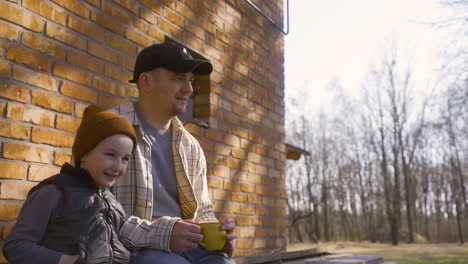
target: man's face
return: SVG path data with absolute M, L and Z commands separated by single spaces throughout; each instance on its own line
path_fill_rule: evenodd
M 151 96 L 154 100 L 153 108 L 166 117 L 173 117 L 186 111 L 187 103 L 193 92 L 192 83 L 194 79 L 194 76 L 191 72 L 187 73 L 178 73 L 167 70 L 163 68 L 158 68 L 148 73 L 148 84 Z

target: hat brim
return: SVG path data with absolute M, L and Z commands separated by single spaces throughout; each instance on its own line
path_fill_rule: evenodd
M 204 60 L 188 59 L 180 61 L 178 63 L 165 65 L 163 67 L 169 70 L 179 73 L 183 73 L 192 72 L 196 74 L 203 75 L 209 74 L 212 72 L 213 68 L 212 64 L 208 61 Z
M 213 69 L 212 65 L 209 61 L 203 60 L 190 59 L 186 59 L 179 62 L 175 64 L 169 64 L 160 66 L 174 72 L 181 73 L 193 72 L 195 74 L 202 75 L 206 75 L 211 73 Z M 136 78 L 128 81 L 130 83 L 135 83 L 137 82 Z

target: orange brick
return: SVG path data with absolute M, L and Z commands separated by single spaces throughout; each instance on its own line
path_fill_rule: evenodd
M 68 80 L 74 81 L 88 86 L 91 84 L 91 75 L 90 73 L 79 70 L 71 66 L 66 65 L 61 63 L 55 63 L 53 69 L 53 73 L 58 76 L 59 76 Z
M 253 173 L 255 172 L 255 165 L 249 162 L 243 162 L 241 166 L 241 169 L 248 172 Z
M 146 47 L 151 45 L 155 42 L 150 38 L 148 37 L 144 34 L 138 32 L 134 30 L 130 27 L 127 27 L 124 34 L 125 38 L 141 46 Z
M 0 4 L 0 10 L 3 10 L 0 13 L 0 17 L 6 20 L 25 27 L 31 30 L 38 32 L 42 32 L 44 24 L 43 20 L 37 17 L 26 12 L 12 4 L 7 3 L 3 0 Z
M 100 42 L 104 42 L 104 31 L 96 26 L 92 23 L 88 22 L 88 20 L 81 19 L 75 16 L 71 15 L 70 14 L 68 21 L 68 27 L 77 31 L 87 36 Z
M 170 9 L 165 7 L 163 9 L 163 16 L 171 22 L 179 26 L 179 27 L 183 27 L 184 25 L 184 20 L 181 16 Z
M 133 22 L 134 27 L 147 34 L 149 25 L 145 20 L 137 18 L 135 18 L 134 17 Z
M 262 204 L 262 197 L 257 194 L 248 194 L 248 203 L 251 204 Z
M 157 14 L 155 13 L 151 10 L 144 8 L 140 8 L 139 15 L 142 18 L 151 24 L 156 24 L 157 18 Z M 152 0 L 151 2 L 153 2 Z
M 82 118 L 84 109 L 89 105 L 87 104 L 76 103 L 75 106 L 75 112 L 74 110 L 75 116 L 76 116 L 80 118 Z
M 7 61 L 1 60 L 0 61 L 0 77 L 7 78 L 11 77 L 10 76 L 10 65 Z
M 74 0 L 52 0 L 52 1 L 70 11 L 84 18 L 88 18 L 89 16 L 89 10 L 87 6 L 80 1 Z
M 230 168 L 222 166 L 217 166 L 213 168 L 213 175 L 216 176 L 222 177 L 224 178 L 228 178 L 230 174 Z
M 139 95 L 139 93 L 138 89 L 130 87 L 126 89 L 126 95 L 130 97 L 138 97 Z
M 99 76 L 94 76 L 93 78 L 93 82 L 92 86 L 95 88 L 110 94 L 114 94 L 116 89 L 116 85 L 113 81 L 106 79 L 103 78 Z
M 136 58 L 134 57 L 122 56 L 122 66 L 131 71 L 135 70 L 134 69 L 134 66 L 136 62 Z
M 234 168 L 235 169 L 240 168 L 240 161 L 232 158 L 224 158 L 222 159 L 222 163 L 225 167 L 226 166 L 230 168 Z
M 60 96 L 56 96 L 51 94 L 45 93 L 43 93 L 39 91 L 32 91 L 32 103 L 43 107 L 61 112 L 68 113 L 72 113 L 72 111 L 73 103 L 70 101 Z
M 23 181 L 0 181 L 0 199 L 25 200 L 29 191 L 35 184 L 28 183 Z
M 261 161 L 261 156 L 255 153 L 251 152 L 249 152 L 247 156 L 247 160 L 252 162 L 255 163 L 260 163 Z
M 268 168 L 264 166 L 260 165 L 255 165 L 255 173 L 261 175 L 268 175 Z
M 119 98 L 105 95 L 106 94 L 101 94 L 100 97 L 100 105 L 101 105 L 107 108 L 114 108 L 120 104 L 121 104 L 123 100 Z
M 20 86 L 16 84 L 5 82 L 0 82 L 0 97 L 6 98 L 22 102 L 28 102 L 29 100 L 29 89 Z
M 201 39 L 205 39 L 205 31 L 197 24 L 187 23 L 185 29 L 189 32 Z
M 2 234 L 2 239 L 5 240 L 6 240 L 14 225 L 12 224 L 7 224 L 6 226 L 5 224 Z M 5 262 L 6 264 L 6 261 Z
M 81 121 L 80 119 L 71 116 L 65 115 L 58 115 L 57 117 L 56 124 L 56 128 L 70 132 L 75 133 L 77 131 Z
M 65 49 L 61 46 L 52 41 L 41 36 L 30 32 L 25 31 L 27 32 L 23 32 L 22 40 L 23 44 L 33 49 L 37 50 L 41 52 L 60 59 L 64 59 L 65 57 Z
M 252 220 L 250 216 L 237 216 L 236 215 L 235 220 L 236 225 L 243 226 L 253 225 L 252 224 Z
M 4 142 L 3 151 L 3 157 L 10 159 L 20 160 L 25 161 L 45 163 L 50 163 L 50 154 L 49 150 L 39 147 L 35 147 L 35 146 L 16 143 L 10 142 Z
M 27 0 L 23 0 L 22 2 L 22 6 L 33 11 L 34 12 L 39 14 L 55 22 L 60 24 L 65 25 L 66 21 L 66 13 L 58 9 L 47 1 Z
M 110 16 L 119 20 L 125 24 L 127 25 L 131 24 L 132 20 L 132 13 L 122 8 L 121 8 L 107 0 L 103 0 L 103 8 L 102 8 L 104 12 L 105 13 Z M 134 3 L 133 1 L 133 5 L 135 5 Z
M 140 3 L 151 10 L 157 13 L 157 14 L 161 14 L 161 10 L 162 4 L 160 2 L 151 0 L 139 0 Z
M 88 53 L 89 53 L 95 56 L 116 64 L 118 64 L 119 60 L 119 55 L 115 52 L 96 43 L 92 42 L 88 42 Z M 121 41 L 123 40 L 118 40 Z
M 218 142 L 222 142 L 223 140 L 223 134 L 220 133 L 212 129 L 210 129 L 206 131 L 207 138 Z
M 19 66 L 15 65 L 13 69 L 13 79 L 32 85 L 38 87 L 48 90 L 54 91 L 57 90 L 57 83 L 55 79 L 51 76 L 35 71 Z
M 223 144 L 216 144 L 215 147 L 215 152 L 218 154 L 222 155 L 226 155 L 226 156 L 231 154 L 232 148 L 233 147 Z
M 44 57 L 24 48 L 12 46 L 11 45 L 7 47 L 6 56 L 7 59 L 20 63 L 26 64 L 33 67 L 37 68 L 41 70 L 50 71 L 50 65 L 51 65 L 48 58 Z
M 56 167 L 48 166 L 35 165 L 31 165 L 29 169 L 28 176 L 28 180 L 30 181 L 34 181 L 36 182 L 41 181 L 60 172 L 60 168 Z
M 136 14 L 138 10 L 138 4 L 137 6 L 133 0 L 114 0 L 123 7 L 127 9 Z
M 196 14 L 187 6 L 181 3 L 182 2 L 177 2 L 175 10 L 180 14 L 185 17 L 193 21 L 196 18 Z
M 227 190 L 240 191 L 240 183 L 238 182 L 233 181 L 229 179 L 226 179 L 224 182 L 223 188 Z
M 164 19 L 165 18 L 160 17 L 158 20 L 158 24 L 157 25 L 162 31 L 167 33 L 171 35 L 177 35 L 180 31 L 180 29 Z
M 0 170 L 2 173 L 0 174 L 0 178 L 21 179 L 19 180 L 24 179 L 24 178 L 26 171 L 26 166 L 20 163 L 7 161 L 0 161 Z
M 150 26 L 148 31 L 148 35 L 153 38 L 161 42 L 164 42 L 165 38 L 165 33 L 160 29 L 156 26 Z
M 224 142 L 229 145 L 236 147 L 240 147 L 240 141 L 239 137 L 232 135 L 226 135 L 224 138 Z
M 55 114 L 51 112 L 43 110 L 43 109 L 26 105 L 10 102 L 9 101 L 7 109 L 7 118 L 13 119 L 21 121 L 28 122 L 44 126 L 53 127 Z
M 0 136 L 18 139 L 24 139 L 22 140 L 29 139 L 29 137 L 30 127 L 16 123 L 6 120 L 0 120 Z
M 49 144 L 50 145 L 60 147 L 72 147 L 74 141 L 74 137 L 68 134 L 62 132 L 34 127 L 32 130 L 32 142 L 37 143 Z
M 70 30 L 56 25 L 52 23 L 48 22 L 47 21 L 46 28 L 46 34 L 47 36 L 76 48 L 83 50 L 85 50 L 86 44 L 86 40 Z
M 68 54 L 68 61 L 73 64 L 85 69 L 98 73 L 102 73 L 104 70 L 104 63 L 101 61 L 85 54 L 77 52 L 70 50 Z
M 256 239 L 255 238 L 253 247 L 256 248 L 265 248 L 266 246 L 266 240 L 262 239 Z
M 105 69 L 105 75 L 113 79 L 121 82 L 127 84 L 129 80 L 133 78 L 133 76 L 130 72 L 122 70 L 109 64 L 106 64 Z
M 246 152 L 242 149 L 233 149 L 232 152 L 232 156 L 235 158 L 243 160 L 246 158 Z
M 119 34 L 122 32 L 122 28 L 123 28 L 122 24 L 114 20 L 113 18 L 106 15 L 98 12 L 92 11 L 91 16 L 92 21 L 96 22 L 97 24 L 114 33 Z
M 239 230 L 239 237 L 245 238 L 250 237 L 255 237 L 255 233 L 256 229 L 255 227 L 240 227 Z
M 19 29 L 17 27 L 3 21 L 0 21 L 0 38 L 4 38 L 10 41 L 17 41 L 19 33 Z
M 223 180 L 217 177 L 208 177 L 208 186 L 211 188 L 223 188 Z
M 249 197 L 245 194 L 239 193 L 231 193 L 230 200 L 235 202 L 246 203 L 247 203 L 247 198 Z
M 4 202 L 0 202 L 0 221 L 12 221 L 16 220 L 19 214 L 21 207 L 19 204 L 16 204 Z M 0 12 L 1 13 L 3 13 L 4 12 Z
M 84 0 L 94 6 L 99 8 L 100 6 L 100 0 Z
M 199 140 L 200 145 L 204 151 L 213 151 L 214 149 L 215 144 L 205 139 L 204 140 L 203 134 L 204 136 L 203 129 L 199 126 L 197 125 L 192 123 L 190 126 L 190 124 L 186 124 L 184 125 L 187 130 L 193 135 L 198 137 L 198 142 Z
M 60 89 L 60 92 L 65 95 L 79 100 L 87 101 L 92 103 L 96 103 L 97 101 L 97 93 L 93 91 L 78 85 L 68 82 L 64 81 Z
M 253 244 L 253 240 L 251 239 L 237 239 L 236 242 L 236 248 L 242 249 L 247 248 L 252 248 Z
M 70 163 L 71 159 L 71 153 L 67 152 L 55 152 L 54 155 L 54 159 L 53 164 L 55 165 L 62 166 L 65 162 Z
M 240 189 L 242 192 L 253 193 L 256 191 L 256 187 L 255 185 L 247 184 L 242 183 L 240 186 Z
M 229 192 L 225 190 L 218 189 L 214 189 L 216 190 L 213 190 L 213 199 L 218 200 L 229 200 Z
M 136 55 L 137 46 L 133 44 L 126 40 L 122 39 L 119 37 L 115 36 L 112 34 L 108 34 L 106 37 L 106 44 L 111 47 L 118 50 L 128 54 L 132 56 Z
M 233 214 L 240 213 L 240 205 L 236 203 L 224 203 L 218 202 L 217 204 L 216 202 L 214 208 L 215 212 L 227 214 Z

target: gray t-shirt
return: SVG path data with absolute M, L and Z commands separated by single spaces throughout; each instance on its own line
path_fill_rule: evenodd
M 177 184 L 173 159 L 172 142 L 172 135 L 171 128 L 165 131 L 159 130 L 153 127 L 144 120 L 141 114 L 137 111 L 138 118 L 142 126 L 143 133 L 145 138 L 151 145 L 152 152 L 151 153 L 153 184 L 153 220 L 163 216 L 181 217 L 181 209 L 179 203 Z M 134 109 L 138 109 L 136 105 Z

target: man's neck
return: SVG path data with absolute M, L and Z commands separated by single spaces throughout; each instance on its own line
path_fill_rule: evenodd
M 139 112 L 147 123 L 158 130 L 165 131 L 170 127 L 171 123 L 172 117 L 163 117 L 160 112 L 156 111 L 151 107 L 147 104 L 146 104 L 141 101 L 139 101 L 138 106 L 138 110 Z

